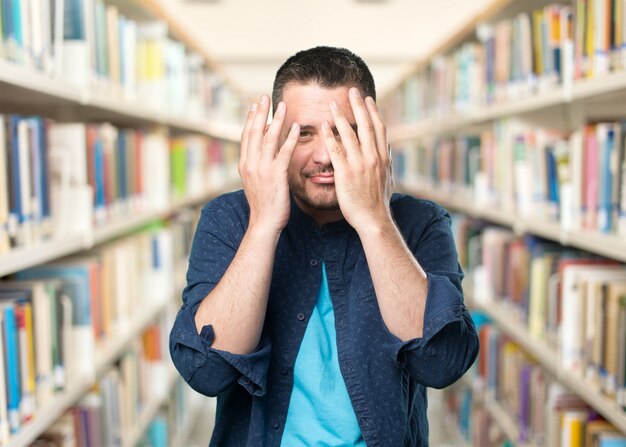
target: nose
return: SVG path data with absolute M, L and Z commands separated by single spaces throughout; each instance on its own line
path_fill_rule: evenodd
M 326 146 L 321 138 L 316 138 L 315 143 L 315 147 L 312 156 L 312 160 L 317 164 L 324 166 L 331 166 L 331 160 Z

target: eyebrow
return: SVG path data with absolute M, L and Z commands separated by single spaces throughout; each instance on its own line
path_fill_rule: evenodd
M 301 125 L 300 128 L 301 131 L 312 131 L 316 130 L 315 126 L 311 125 Z M 356 135 L 358 127 L 356 123 L 350 125 Z M 332 126 L 331 131 L 332 129 L 333 133 L 338 133 L 337 130 L 336 126 Z

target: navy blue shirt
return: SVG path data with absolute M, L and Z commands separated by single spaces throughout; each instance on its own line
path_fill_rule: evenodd
M 238 355 L 211 348 L 215 335 L 210 324 L 197 333 L 194 318 L 198 305 L 220 280 L 236 253 L 249 222 L 249 209 L 243 190 L 217 197 L 204 206 L 193 241 L 182 305 L 170 334 L 171 356 L 179 372 L 192 388 L 208 396 L 218 396 L 216 422 L 210 446 L 242 447 L 279 446 L 285 423 L 293 384 L 293 367 L 311 314 L 315 306 L 324 262 L 335 316 L 338 356 L 341 372 L 363 436 L 368 446 L 428 446 L 428 435 L 426 387 L 442 388 L 456 381 L 472 364 L 478 352 L 478 340 L 473 322 L 463 302 L 461 283 L 463 277 L 450 228 L 450 218 L 445 210 L 432 202 L 394 193 L 391 203 L 393 217 L 409 248 L 429 278 L 423 337 L 404 342 L 389 332 L 382 318 L 362 245 L 357 232 L 344 220 L 319 226 L 292 201 L 289 222 L 282 232 L 277 247 L 265 323 L 259 346 L 252 354 Z

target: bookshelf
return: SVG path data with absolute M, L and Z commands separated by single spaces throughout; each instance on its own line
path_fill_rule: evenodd
M 150 423 L 154 418 L 159 410 L 167 401 L 168 395 L 175 383 L 179 379 L 179 375 L 173 365 L 168 365 L 167 374 L 167 382 L 166 387 L 168 393 L 163 396 L 159 396 L 151 400 L 142 410 L 139 418 L 139 422 L 131 433 L 127 435 L 122 444 L 123 447 L 135 447 L 147 429 Z
M 194 119 L 174 115 L 166 110 L 159 110 L 134 100 L 122 98 L 113 98 L 103 93 L 93 92 L 86 88 L 82 89 L 63 79 L 56 79 L 0 58 L 0 90 L 3 96 L 0 106 L 0 110 L 24 113 L 43 112 L 52 116 L 58 115 L 65 121 L 78 120 L 119 122 L 128 125 L 163 125 L 175 132 L 190 132 L 208 135 L 222 139 L 238 142 L 240 137 L 240 129 L 238 125 L 223 121 Z
M 238 186 L 234 164 L 240 138 L 241 93 L 194 37 L 166 0 L 71 0 L 63 4 L 85 15 L 42 21 L 51 27 L 42 32 L 24 20 L 25 34 L 9 44 L 0 32 L 0 160 L 0 234 L 0 282 L 14 279 L 12 275 L 53 262 L 68 262 L 81 256 L 99 256 L 142 229 L 156 227 L 162 222 L 190 219 L 188 209 L 196 209 L 209 200 Z M 31 418 L 20 422 L 19 429 L 4 440 L 0 433 L 0 445 L 29 446 L 91 393 L 95 385 L 114 368 L 139 344 L 144 330 L 158 320 L 167 319 L 180 304 L 180 291 L 185 269 L 176 264 L 171 281 L 160 289 L 175 290 L 158 300 L 150 299 L 145 311 L 138 312 L 126 303 L 142 297 L 126 296 L 114 305 L 131 313 L 112 323 L 114 333 L 96 334 L 95 355 L 88 374 L 72 375 L 71 379 L 35 408 Z M 71 194 L 94 196 L 91 210 L 82 217 L 80 229 L 63 230 L 54 221 L 57 204 L 52 199 L 54 185 L 68 189 Z M 167 404 L 179 376 L 166 357 L 166 392 L 143 404 L 132 432 L 123 435 L 122 445 L 137 446 L 153 421 Z M 76 123 L 84 127 L 83 147 L 66 141 L 65 155 L 83 151 L 81 168 L 59 181 L 59 168 L 75 162 L 70 158 L 56 166 L 58 152 L 47 138 L 55 128 Z M 40 120 L 43 138 L 23 139 L 12 126 L 31 119 Z M 25 238 L 15 236 L 12 217 L 17 212 L 20 229 L 33 219 L 32 234 Z M 170 239 L 189 237 L 189 231 L 172 226 Z M 46 195 L 52 213 L 37 222 Z M 98 188 L 104 188 L 106 206 L 98 212 Z M 193 425 L 178 428 L 177 439 L 185 439 Z M 35 0 L 36 5 L 59 6 L 59 0 Z M 28 216 L 25 197 L 38 203 Z M 71 207 L 81 207 L 75 195 L 67 195 Z M 103 161 L 99 161 L 95 144 L 103 144 Z M 157 165 L 152 165 L 155 149 L 162 153 Z M 160 184 L 150 183 L 150 178 L 164 176 Z M 173 247 L 179 257 L 186 243 Z M 49 177 L 38 185 L 38 175 L 43 172 Z M 87 142 L 90 130 L 99 140 Z M 30 196 L 22 191 L 31 182 Z M 156 200 L 148 194 L 159 188 Z M 148 290 L 136 290 L 138 294 L 149 294 Z M 201 411 L 196 405 L 192 418 Z M 92 150 L 97 161 L 89 158 Z M 118 30 L 122 38 L 111 31 Z M 98 180 L 97 175 L 109 176 Z
M 585 258 L 602 257 L 609 261 L 626 262 L 626 240 L 619 219 L 626 213 L 625 172 L 626 144 L 620 127 L 626 119 L 626 53 L 624 1 L 592 2 L 576 0 L 559 2 L 537 1 L 527 2 L 495 1 L 419 62 L 380 101 L 388 126 L 399 190 L 436 202 L 455 213 L 475 219 L 476 226 L 466 234 L 481 234 L 488 227 L 507 228 L 511 243 L 524 246 L 529 254 L 537 238 L 556 243 L 559 249 L 552 273 L 556 277 L 556 265 L 568 256 Z M 505 339 L 512 340 L 552 378 L 626 436 L 626 413 L 610 391 L 584 377 L 589 371 L 580 373 L 565 368 L 560 333 L 539 337 L 533 333 L 532 297 L 521 301 L 505 294 L 476 291 L 465 281 L 469 307 L 487 316 Z M 493 391 L 475 391 L 498 427 L 514 445 L 521 446 L 518 423 L 495 398 Z M 499 288 L 521 279 L 498 272 L 488 287 Z M 480 266 L 491 250 L 472 251 L 471 246 L 461 249 Z M 528 168 L 545 154 L 545 171 Z M 549 292 L 545 306 L 554 306 L 552 293 L 561 300 L 561 291 Z M 610 202 L 609 217 L 596 220 Z M 598 343 L 587 340 L 585 355 Z M 545 243 L 543 250 L 549 252 L 554 244 Z M 593 15 L 585 7 L 594 4 Z M 529 278 L 526 293 L 534 285 Z M 587 321 L 587 333 L 595 326 Z M 530 260 L 527 275 L 532 276 Z M 617 351 L 624 349 L 621 339 Z M 562 312 L 551 307 L 547 312 Z M 464 218 L 459 225 L 468 225 Z
M 23 426 L 17 434 L 10 439 L 11 446 L 28 446 L 69 408 L 94 385 L 94 377 L 85 377 L 70 384 L 67 389 L 46 406 L 38 409 L 33 421 Z M 137 316 L 126 329 L 104 344 L 99 346 L 96 355 L 95 376 L 99 377 L 118 359 L 121 354 L 143 329 L 157 318 L 166 308 L 168 303 L 166 299 L 163 303 L 158 303 L 143 314 Z M 178 295 L 171 298 L 178 302 Z
M 24 247 L 15 249 L 8 253 L 0 255 L 0 277 L 11 274 L 23 269 L 57 259 L 92 248 L 96 245 L 102 244 L 115 238 L 156 220 L 167 218 L 178 210 L 191 206 L 198 206 L 219 195 L 235 188 L 237 184 L 233 182 L 230 186 L 225 185 L 223 189 L 211 191 L 198 197 L 192 197 L 184 200 L 174 201 L 164 210 L 150 212 L 124 219 L 101 228 L 95 228 L 92 232 L 79 235 L 66 236 L 38 242 L 33 247 Z
M 507 311 L 506 306 L 498 303 L 473 301 L 473 306 L 490 317 L 497 326 L 510 337 L 535 359 L 560 382 L 579 396 L 599 413 L 622 431 L 626 432 L 626 414 L 617 404 L 596 391 L 585 382 L 583 378 L 565 370 L 560 366 L 558 354 L 541 342 L 533 339 L 523 323 L 518 322 L 511 318 L 511 311 Z

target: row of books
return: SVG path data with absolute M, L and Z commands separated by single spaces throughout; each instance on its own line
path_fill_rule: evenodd
M 135 432 L 141 415 L 154 402 L 166 402 L 171 390 L 171 381 L 168 377 L 168 353 L 166 344 L 168 327 L 161 322 L 149 325 L 122 355 L 116 364 L 99 378 L 93 389 L 43 433 L 35 443 L 41 445 L 64 447 L 113 446 L 130 445 L 128 437 Z M 153 428 L 147 432 L 156 434 L 157 430 Z
M 0 115 L 0 254 L 16 247 L 28 246 L 52 236 L 83 233 L 91 229 L 138 213 L 166 209 L 172 201 L 201 196 L 231 180 L 236 176 L 237 145 L 203 136 L 171 136 L 163 129 L 150 130 L 118 128 L 110 124 L 58 123 L 38 117 L 27 117 L 16 115 Z
M 570 85 L 576 80 L 601 77 L 607 73 L 626 70 L 626 0 L 576 0 L 571 4 L 549 4 L 542 8 L 525 11 L 514 17 L 476 27 L 476 38 L 462 44 L 448 54 L 434 57 L 431 63 L 406 80 L 390 97 L 385 106 L 387 120 L 394 123 L 422 121 L 428 119 L 446 118 L 455 113 L 464 114 L 475 108 L 508 101 L 543 92 L 559 84 Z
M 95 379 L 98 352 L 125 333 L 129 333 L 147 309 L 158 309 L 171 302 L 174 295 L 176 266 L 187 260 L 197 213 L 190 210 L 172 218 L 167 226 L 157 223 L 134 235 L 130 235 L 78 255 L 18 272 L 10 278 L 0 281 L 0 298 L 2 329 L 0 335 L 2 350 L 0 372 L 0 437 L 4 440 L 8 432 L 15 433 L 37 414 L 38 409 L 54 400 L 56 395 L 81 380 Z M 153 333 L 147 332 L 144 338 L 159 338 Z M 174 323 L 171 319 L 162 325 L 169 328 Z M 151 382 L 161 382 L 163 378 L 155 377 Z M 167 347 L 159 345 L 160 352 Z
M 219 76 L 208 68 L 204 58 L 183 43 L 170 37 L 167 22 L 157 20 L 141 21 L 129 18 L 118 5 L 99 0 L 6 0 L 0 9 L 0 57 L 63 80 L 81 88 L 115 98 L 148 105 L 160 111 L 190 119 L 218 118 L 232 121 L 240 119 L 240 104 L 236 94 Z
M 522 219 L 539 219 L 543 221 L 559 222 L 565 230 L 587 230 L 620 235 L 626 235 L 626 124 L 622 122 L 601 122 L 588 124 L 568 135 L 558 132 L 534 127 L 513 119 L 503 119 L 495 122 L 491 128 L 477 135 L 427 139 L 398 149 L 395 155 L 396 174 L 401 182 L 418 188 L 436 190 L 450 196 L 461 196 L 480 207 L 492 207 L 515 213 Z
M 474 280 L 474 299 L 483 303 L 500 302 L 506 304 L 508 314 L 527 325 L 530 337 L 545 343 L 553 350 L 561 368 L 580 377 L 585 384 L 612 399 L 621 407 L 626 408 L 626 268 L 616 262 L 564 247 L 532 236 L 520 237 L 506 229 L 484 226 L 467 218 L 459 218 L 454 225 L 461 259 L 470 263 L 464 267 Z
M 554 378 L 518 346 L 481 316 L 482 323 L 478 326 L 482 349 L 477 362 L 470 372 L 472 378 L 456 385 L 447 391 L 447 406 L 459 425 L 462 435 L 469 445 L 480 447 L 528 445 L 540 447 L 613 447 L 626 446 L 626 436 L 610 423 L 602 418 L 580 398 L 563 388 Z

